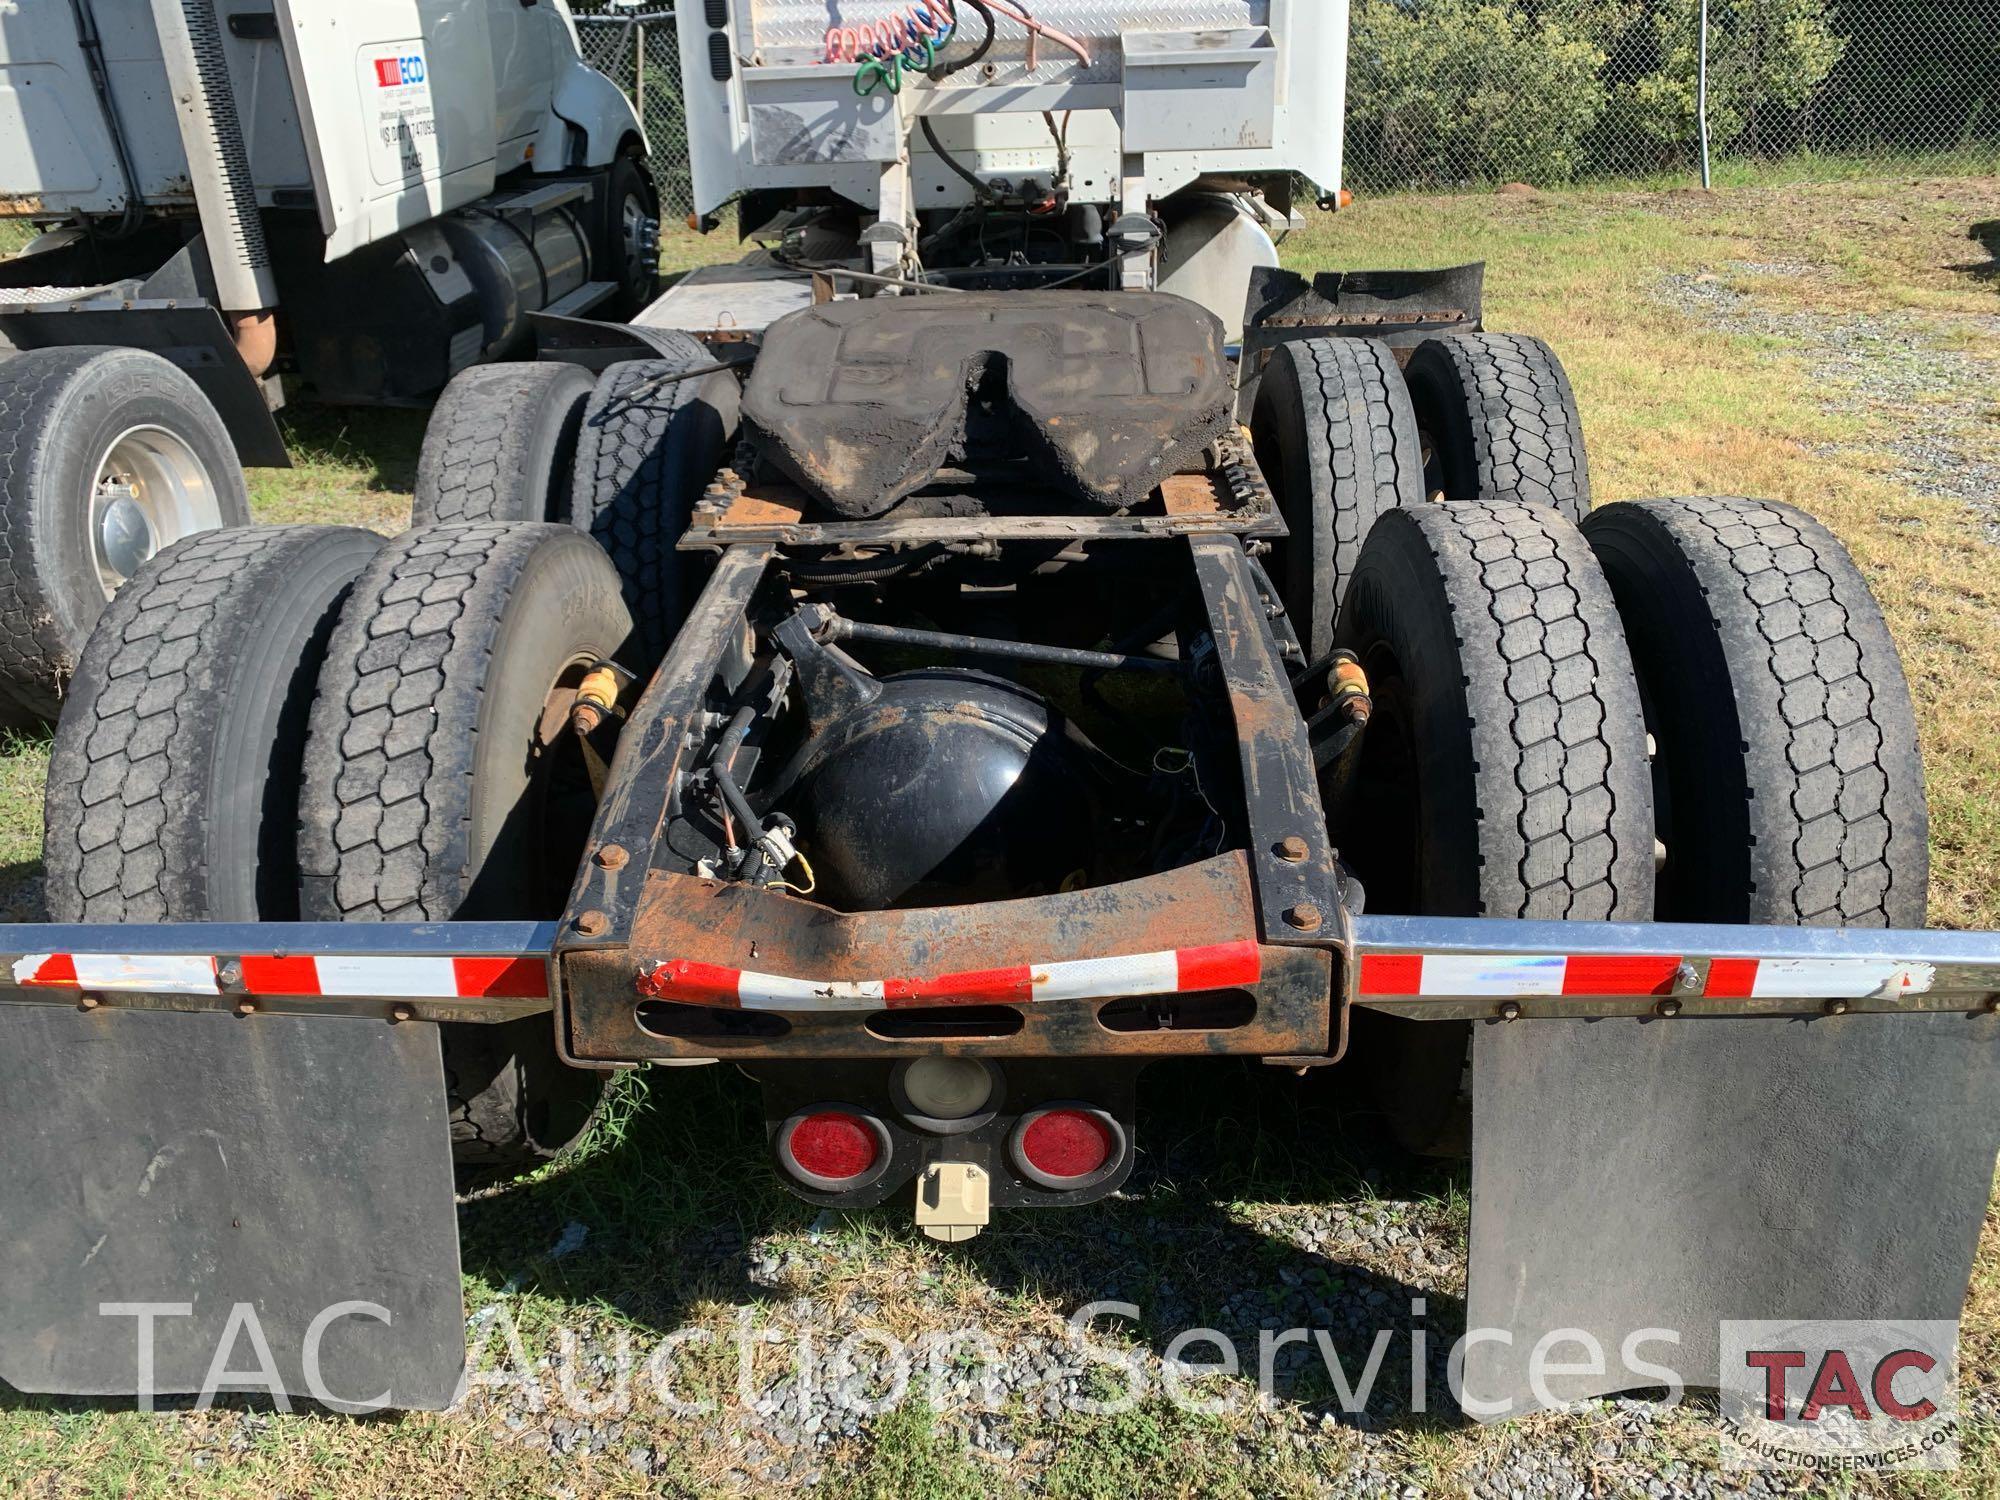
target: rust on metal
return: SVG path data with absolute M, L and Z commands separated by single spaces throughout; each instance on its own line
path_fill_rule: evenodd
M 1178 517 L 1201 516 L 1218 516 L 1228 509 L 1229 491 L 1220 476 L 1212 472 L 1170 475 L 1159 487 L 1166 515 Z
M 1365 725 L 1372 716 L 1372 691 L 1367 674 L 1357 659 L 1344 655 L 1336 659 L 1330 682 L 1330 705 L 1338 708 L 1352 722 Z
M 1264 979 L 1246 991 L 1255 1004 L 1218 1025 L 1187 995 L 1127 1002 L 1116 1029 L 1100 1020 L 1104 1001 L 1048 1001 L 1012 1006 L 940 1008 L 936 1032 L 927 1029 L 928 1009 L 896 1010 L 892 1027 L 867 1013 L 770 1015 L 645 1001 L 634 976 L 674 958 L 769 973 L 852 979 L 962 972 L 1222 944 L 1254 936 L 1257 926 L 1247 862 L 1238 851 L 1159 875 L 1085 891 L 956 907 L 845 914 L 763 887 L 658 871 L 648 874 L 627 948 L 571 953 L 564 962 L 569 1047 L 579 1060 L 624 1061 L 687 1056 L 863 1057 L 908 1055 L 916 1047 L 1014 1056 L 1326 1053 L 1332 1034 L 1332 960 L 1316 950 L 1264 949 Z
M 802 520 L 806 498 L 802 491 L 791 485 L 769 484 L 746 490 L 735 497 L 722 518 L 719 529 L 792 525 Z
M 568 717 L 572 732 L 586 737 L 595 732 L 607 718 L 617 713 L 624 680 L 617 669 L 608 663 L 600 663 L 589 671 L 571 696 Z M 544 743 L 553 738 L 544 724 Z M 555 700 L 558 695 L 552 695 L 552 705 L 560 711 L 560 706 Z
M 1428 311 L 1369 312 L 1343 312 L 1334 321 L 1321 316 L 1280 316 L 1265 320 L 1262 326 L 1281 328 L 1327 327 L 1358 328 L 1383 327 L 1401 327 L 1431 323 L 1457 323 L 1466 321 L 1467 315 L 1463 308 L 1442 308 Z

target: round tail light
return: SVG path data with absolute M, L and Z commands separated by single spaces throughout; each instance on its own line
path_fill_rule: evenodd
M 1023 1114 L 1010 1139 L 1010 1153 L 1015 1167 L 1025 1179 L 1052 1190 L 1071 1191 L 1096 1185 L 1115 1173 L 1125 1157 L 1125 1133 L 1116 1120 L 1104 1111 L 1084 1105 L 1057 1104 Z
M 780 1127 L 776 1142 L 778 1157 L 787 1171 L 805 1185 L 826 1192 L 848 1191 L 866 1186 L 880 1178 L 889 1166 L 892 1148 L 888 1133 L 881 1121 L 863 1111 L 838 1105 L 821 1105 L 792 1114 Z

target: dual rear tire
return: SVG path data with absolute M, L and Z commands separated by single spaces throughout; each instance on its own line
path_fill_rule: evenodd
M 425 434 L 413 507 L 412 527 L 472 522 L 560 522 L 587 533 L 606 551 L 622 580 L 626 604 L 639 626 L 642 664 L 663 655 L 692 601 L 700 576 L 677 544 L 704 489 L 727 460 L 737 431 L 740 393 L 734 374 L 712 370 L 714 356 L 689 336 L 655 333 L 659 357 L 615 363 L 598 376 L 570 364 L 546 363 L 477 367 L 461 373 L 447 388 Z
M 1272 572 L 1295 630 L 1312 660 L 1333 649 L 1337 613 L 1371 528 L 1384 513 L 1430 501 L 1480 501 L 1545 508 L 1580 523 L 1590 506 L 1588 463 L 1573 390 L 1553 350 L 1532 336 L 1480 333 L 1434 336 L 1415 347 L 1403 369 L 1388 345 L 1372 338 L 1324 337 L 1278 344 L 1260 378 L 1250 429 L 1260 467 L 1271 484 L 1290 534 L 1276 549 Z
M 615 568 L 589 539 L 567 526 L 487 524 L 425 528 L 390 542 L 351 528 L 293 527 L 212 532 L 169 548 L 116 597 L 84 651 L 54 749 L 46 803 L 49 910 L 57 921 L 541 919 L 560 913 L 593 817 L 595 792 L 565 707 L 586 670 L 632 651 L 634 630 Z M 503 1026 L 445 1024 L 441 1029 L 456 1158 L 467 1164 L 520 1167 L 549 1157 L 582 1130 L 601 1092 L 601 1077 L 560 1063 L 550 1017 L 542 1014 Z
M 1921 927 L 1929 868 L 1922 772 L 1910 694 L 1880 610 L 1844 548 L 1810 517 L 1773 501 L 1700 498 L 1610 504 L 1577 527 L 1550 507 L 1454 501 L 1392 511 L 1372 529 L 1343 600 L 1336 638 L 1368 671 L 1376 702 L 1357 768 L 1332 805 L 1336 841 L 1365 888 L 1370 912 L 1446 916 L 1832 926 Z M 1455 1155 L 1467 1147 L 1467 1024 L 1391 1020 L 1359 1016 L 1355 1048 L 1374 1052 L 1373 1088 L 1396 1134 L 1412 1150 Z

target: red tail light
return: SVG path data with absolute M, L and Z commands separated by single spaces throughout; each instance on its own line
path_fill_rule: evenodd
M 1103 1111 L 1080 1105 L 1056 1105 L 1024 1114 L 1009 1143 L 1014 1163 L 1023 1176 L 1042 1186 L 1060 1190 L 1073 1190 L 1094 1185 L 1116 1171 L 1125 1154 L 1125 1134 L 1114 1118 Z
M 862 1111 L 828 1104 L 799 1112 L 784 1121 L 776 1142 L 780 1161 L 790 1173 L 808 1186 L 828 1191 L 843 1191 L 865 1186 L 881 1176 L 888 1165 L 892 1147 L 883 1123 Z

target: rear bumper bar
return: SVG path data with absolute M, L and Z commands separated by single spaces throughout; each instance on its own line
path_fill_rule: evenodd
M 912 1050 L 912 1039 L 855 1047 L 869 1017 L 902 1009 L 1013 1008 L 1027 1019 L 1003 1052 L 1295 1052 L 1298 1035 L 1339 1036 L 1339 1010 L 1348 1004 L 1418 1019 L 1771 1016 L 1992 1011 L 2000 1001 L 2000 933 L 1549 922 L 1361 916 L 1326 944 L 1330 969 L 1310 950 L 1205 941 L 1214 922 L 1189 916 L 1182 930 L 1205 934 L 1203 945 L 1119 942 L 1113 928 L 1082 921 L 1077 951 L 983 957 L 975 972 L 930 966 L 931 980 L 888 978 L 923 970 L 913 952 L 887 964 L 880 950 L 832 955 L 809 972 L 787 971 L 781 948 L 750 976 L 685 930 L 685 952 L 596 950 L 555 963 L 555 923 L 0 925 L 0 1003 L 500 1023 L 551 1009 L 563 981 L 588 992 L 608 1045 L 584 1063 L 696 1054 L 700 1046 L 625 1046 L 646 1031 L 638 1008 L 648 1003 L 788 1017 L 795 1039 L 756 1049 L 757 1055 L 895 1055 Z M 1139 1043 L 1101 1023 L 1102 1008 L 1123 998 L 1201 989 L 1204 975 L 1256 997 L 1282 976 L 1284 1025 L 1252 1026 L 1253 1046 L 1229 1045 L 1213 1034 L 1186 1032 L 1187 1044 Z M 1308 978 L 1325 992 L 1303 1007 L 1296 993 Z M 946 913 L 901 913 L 935 927 Z M 952 908 L 964 921 L 999 908 Z M 1163 981 L 1168 958 L 1176 961 L 1176 982 Z

